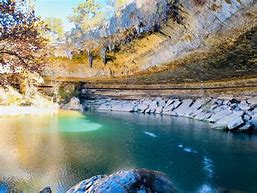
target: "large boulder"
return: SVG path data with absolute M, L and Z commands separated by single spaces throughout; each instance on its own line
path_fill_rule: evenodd
M 69 190 L 68 189 L 67 193 L 124 193 L 156 193 L 175 193 L 177 192 L 172 183 L 163 173 L 141 169 L 136 169 L 134 170 L 123 170 L 108 176 L 96 176 L 89 179 L 85 180 L 74 186 Z
M 218 121 L 217 120 L 217 124 L 225 127 L 231 130 L 234 129 L 235 129 L 244 124 L 244 121 L 242 117 L 244 113 L 243 111 L 234 111 L 233 113 L 228 115 L 224 117 Z
M 46 187 L 41 191 L 38 193 L 52 193 L 52 191 L 50 187 L 48 186 Z
M 240 127 L 239 128 L 240 131 L 247 131 L 252 129 L 252 125 L 250 123 L 246 123 L 246 124 Z

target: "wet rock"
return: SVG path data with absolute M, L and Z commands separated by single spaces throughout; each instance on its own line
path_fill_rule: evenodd
M 81 182 L 70 189 L 66 193 L 94 193 L 92 192 L 99 193 L 128 193 L 132 192 L 137 193 L 148 192 L 173 193 L 177 192 L 174 187 L 171 181 L 162 173 L 154 171 L 150 171 L 141 169 L 136 170 L 120 171 L 111 175 L 107 176 L 97 176 Z
M 240 127 L 239 128 L 240 131 L 247 131 L 251 129 L 252 127 L 253 126 L 249 123 L 246 123 L 246 124 Z
M 86 180 L 84 180 L 74 186 L 67 191 L 67 193 L 78 193 L 87 192 L 97 180 L 99 180 L 107 176 L 103 175 L 98 175 Z
M 52 193 L 51 189 L 48 185 L 48 187 L 46 187 L 41 191 L 38 193 Z

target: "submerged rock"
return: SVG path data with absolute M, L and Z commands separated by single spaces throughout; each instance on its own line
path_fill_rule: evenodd
M 247 131 L 251 129 L 252 127 L 253 126 L 249 123 L 246 123 L 246 124 L 240 127 L 239 130 L 242 131 Z
M 89 179 L 83 181 L 71 188 L 67 193 L 122 193 L 151 193 L 175 193 L 177 192 L 172 183 L 165 174 L 159 172 L 146 170 L 142 169 L 136 169 L 134 170 L 123 170 L 108 176 L 96 176 Z

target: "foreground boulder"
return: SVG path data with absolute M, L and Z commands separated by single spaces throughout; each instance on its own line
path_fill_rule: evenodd
M 137 169 L 135 170 L 129 170 L 127 171 L 123 170 L 113 174 L 109 176 L 96 176 L 89 179 L 83 181 L 71 188 L 67 193 L 123 193 L 131 193 L 129 192 L 138 193 L 175 193 L 177 192 L 174 187 L 172 183 L 163 173 L 141 169 Z
M 42 193 L 52 193 L 52 191 L 50 187 L 48 186 L 46 187 L 41 191 L 39 192 Z

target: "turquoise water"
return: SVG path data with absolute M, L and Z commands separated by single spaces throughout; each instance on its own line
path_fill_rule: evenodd
M 124 113 L 88 113 L 84 115 L 74 112 L 62 112 L 58 115 L 46 116 L 31 116 L 0 118 L 0 192 L 7 192 L 8 188 L 27 192 L 35 193 L 49 184 L 55 192 L 63 193 L 71 186 L 84 179 L 99 174 L 106 174 L 114 172 L 120 169 L 133 168 L 146 168 L 164 172 L 171 178 L 180 193 L 214 193 L 218 192 L 241 193 L 257 193 L 257 136 L 239 133 L 229 133 L 210 129 L 211 125 L 183 118 L 173 118 L 169 116 L 160 116 Z

